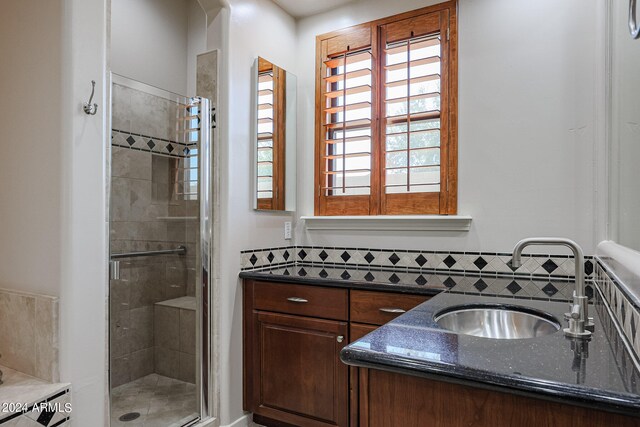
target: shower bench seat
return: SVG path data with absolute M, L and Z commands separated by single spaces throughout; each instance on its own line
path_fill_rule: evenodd
M 195 384 L 196 374 L 196 298 L 192 296 L 184 296 L 154 303 L 154 356 L 156 373 L 167 377 Z

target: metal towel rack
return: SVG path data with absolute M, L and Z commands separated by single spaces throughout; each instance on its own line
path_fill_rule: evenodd
M 636 19 L 636 0 L 629 0 L 629 30 L 631 35 L 633 39 L 638 39 L 640 36 L 640 29 L 637 24 Z
M 129 253 L 111 254 L 111 260 L 117 260 L 127 258 L 145 257 L 176 254 L 179 255 L 186 255 L 187 251 L 186 247 L 182 245 L 175 249 L 164 250 L 150 251 L 128 252 Z

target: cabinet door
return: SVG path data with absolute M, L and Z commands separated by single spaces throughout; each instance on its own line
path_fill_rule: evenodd
M 361 368 L 351 366 L 349 367 L 350 375 L 350 384 L 349 388 L 350 398 L 350 427 L 357 427 L 359 424 L 359 377 Z M 367 325 L 354 323 L 350 323 L 350 330 L 349 343 L 353 342 L 359 339 L 378 328 L 378 326 Z
M 258 415 L 298 426 L 348 426 L 348 367 L 339 360 L 339 352 L 347 343 L 347 335 L 348 327 L 346 322 L 325 320 L 265 312 L 254 312 L 255 344 L 253 355 L 253 412 Z

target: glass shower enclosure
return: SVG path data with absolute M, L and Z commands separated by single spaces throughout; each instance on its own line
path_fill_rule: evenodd
M 111 89 L 112 104 L 109 221 L 110 237 L 109 325 L 110 405 L 111 426 L 183 426 L 192 424 L 210 415 L 209 389 L 211 385 L 209 343 L 211 327 L 210 311 L 211 183 L 211 108 L 209 99 L 185 97 L 113 74 Z

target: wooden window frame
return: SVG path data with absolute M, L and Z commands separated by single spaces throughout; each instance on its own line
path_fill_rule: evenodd
M 315 216 L 354 215 L 419 215 L 424 214 L 457 215 L 458 123 L 458 91 L 457 0 L 447 2 L 392 16 L 317 36 L 316 41 L 315 185 Z M 446 71 L 441 74 L 441 85 L 446 96 L 441 96 L 441 164 L 440 192 L 436 193 L 410 193 L 386 194 L 383 183 L 385 170 L 384 141 L 385 132 L 384 119 L 383 57 L 382 49 L 385 26 L 399 21 L 410 20 L 439 12 L 441 41 L 441 64 Z M 371 145 L 371 178 L 369 195 L 328 196 L 323 192 L 324 170 L 325 130 L 323 124 L 323 117 L 325 85 L 323 80 L 326 70 L 324 63 L 328 56 L 328 47 L 331 42 L 333 49 L 330 54 L 338 54 L 342 48 L 346 53 L 370 47 L 373 59 L 372 70 Z M 346 39 L 346 47 L 339 44 Z

